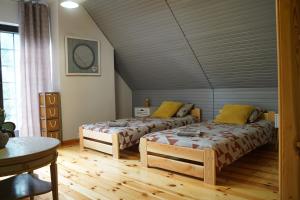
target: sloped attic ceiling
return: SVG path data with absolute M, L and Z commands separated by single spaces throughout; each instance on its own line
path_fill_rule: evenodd
M 134 0 L 86 0 L 83 5 L 99 27 L 111 42 L 115 49 L 117 69 L 132 89 L 182 89 L 205 88 L 277 87 L 277 81 L 275 10 L 275 2 L 271 0 L 188 0 Z

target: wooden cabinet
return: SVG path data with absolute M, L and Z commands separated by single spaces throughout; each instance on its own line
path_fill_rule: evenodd
M 61 140 L 62 136 L 61 131 L 61 119 L 60 100 L 60 96 L 58 92 L 44 92 L 39 94 L 40 118 L 41 135 L 45 137 L 49 137 L 56 138 Z

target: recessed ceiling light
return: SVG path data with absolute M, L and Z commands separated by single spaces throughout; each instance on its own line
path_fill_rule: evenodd
M 74 8 L 77 8 L 79 6 L 78 3 L 75 2 L 70 0 L 65 0 L 61 2 L 60 5 L 65 8 L 72 8 L 70 9 Z

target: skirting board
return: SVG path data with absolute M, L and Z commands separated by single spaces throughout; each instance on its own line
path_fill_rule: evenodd
M 62 141 L 61 146 L 68 146 L 75 145 L 79 144 L 79 139 L 72 139 L 68 140 Z

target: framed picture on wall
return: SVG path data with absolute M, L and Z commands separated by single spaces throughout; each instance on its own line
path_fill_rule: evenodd
M 100 57 L 100 42 L 97 40 L 93 40 L 81 38 L 76 37 L 66 36 L 65 41 L 66 66 L 66 75 L 76 75 L 83 76 L 81 75 L 94 76 L 100 76 L 101 74 Z

